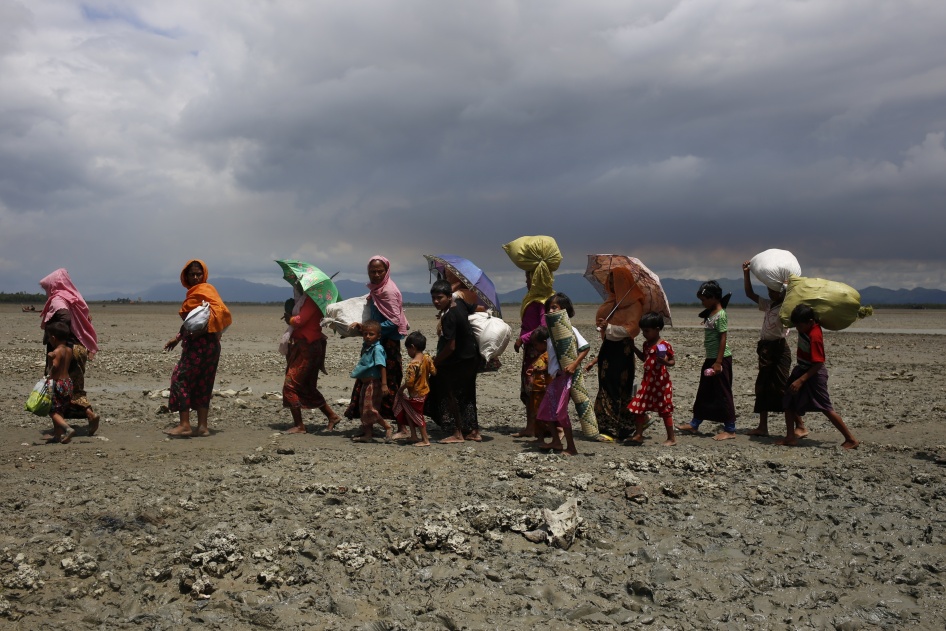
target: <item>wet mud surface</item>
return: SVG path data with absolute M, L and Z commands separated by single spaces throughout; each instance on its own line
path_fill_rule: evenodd
M 622 627 L 665 629 L 942 629 L 946 621 L 946 484 L 946 334 L 946 312 L 884 312 L 844 333 L 825 333 L 832 400 L 862 445 L 857 451 L 840 450 L 841 437 L 823 417 L 810 417 L 811 437 L 794 449 L 743 434 L 757 423 L 752 411 L 758 312 L 731 310 L 738 437 L 721 443 L 711 441 L 714 425 L 664 448 L 658 422 L 641 448 L 579 441 L 576 458 L 538 453 L 507 434 L 520 429 L 525 415 L 518 399 L 518 357 L 510 351 L 500 372 L 481 375 L 477 392 L 484 442 L 430 446 L 350 443 L 357 426 L 348 420 L 329 433 L 319 412 L 307 412 L 308 436 L 283 435 L 291 423 L 279 396 L 285 360 L 277 353 L 280 307 L 234 306 L 234 325 L 225 336 L 208 438 L 168 440 L 161 432 L 177 420 L 161 408 L 177 354 L 160 352 L 179 324 L 174 306 L 92 306 L 103 349 L 86 374 L 89 397 L 104 419 L 98 436 L 79 433 L 70 445 L 44 445 L 40 439 L 50 422 L 22 411 L 27 393 L 42 373 L 41 335 L 35 315 L 0 309 L 0 419 L 5 435 L 0 456 L 0 629 L 601 629 Z M 703 353 L 694 310 L 674 312 L 678 326 L 664 331 L 679 356 L 672 373 L 679 421 L 687 421 Z M 340 413 L 348 397 L 360 340 L 331 337 L 323 393 Z M 413 327 L 434 338 L 433 309 L 409 308 Z M 594 308 L 582 307 L 576 324 L 590 337 Z M 884 328 L 927 333 L 884 334 Z

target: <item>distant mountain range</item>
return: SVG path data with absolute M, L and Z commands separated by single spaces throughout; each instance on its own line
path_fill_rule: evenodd
M 277 285 L 249 282 L 241 278 L 215 278 L 213 284 L 227 302 L 272 303 L 281 303 L 292 295 L 288 284 Z M 922 288 L 893 290 L 875 286 L 860 289 L 862 305 L 875 305 L 896 304 L 901 305 L 946 304 L 946 291 Z M 88 297 L 93 301 L 108 301 L 122 299 L 142 300 L 152 302 L 177 302 L 182 300 L 184 292 L 179 282 L 170 282 L 153 286 L 136 295 L 130 295 L 115 292 Z M 602 298 L 581 274 L 562 274 L 555 277 L 556 289 L 567 294 L 577 303 L 598 303 Z M 660 280 L 672 304 L 693 304 L 697 302 L 695 295 L 701 281 L 668 278 Z M 743 292 L 741 279 L 718 279 L 724 290 L 732 293 L 731 304 L 751 304 Z M 364 283 L 348 280 L 339 280 L 336 284 L 343 298 L 365 295 L 368 291 Z M 502 304 L 519 304 L 527 291 L 523 288 L 500 294 Z M 403 292 L 405 303 L 416 304 L 429 304 L 430 298 L 426 292 Z M 764 288 L 760 285 L 755 288 L 760 295 L 764 295 Z

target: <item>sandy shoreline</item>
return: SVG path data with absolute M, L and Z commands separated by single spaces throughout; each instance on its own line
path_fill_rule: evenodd
M 175 418 L 155 412 L 164 401 L 141 393 L 165 389 L 178 355 L 159 352 L 179 323 L 173 306 L 91 306 L 103 350 L 87 374 L 89 396 L 105 418 L 99 437 L 78 436 L 70 446 L 36 444 L 49 422 L 21 411 L 27 392 L 43 370 L 37 315 L 0 305 L 0 329 L 6 352 L 0 356 L 0 418 L 7 437 L 0 449 L 4 483 L 0 503 L 0 628 L 192 628 L 555 629 L 652 625 L 656 628 L 942 628 L 946 618 L 942 577 L 946 564 L 943 531 L 946 394 L 946 311 L 879 311 L 847 332 L 825 334 L 832 399 L 863 446 L 852 454 L 838 449 L 841 437 L 825 420 L 812 418 L 813 438 L 797 449 L 783 449 L 743 435 L 720 446 L 706 436 L 681 438 L 677 448 L 661 448 L 654 432 L 641 449 L 580 441 L 578 458 L 540 455 L 505 435 L 522 425 L 515 354 L 510 353 L 502 370 L 478 380 L 480 420 L 488 439 L 481 444 L 417 449 L 393 445 L 352 445 L 346 437 L 356 426 L 345 422 L 337 432 L 286 437 L 290 415 L 264 393 L 281 390 L 283 359 L 274 349 L 282 327 L 278 307 L 234 306 L 234 325 L 224 338 L 217 388 L 251 393 L 213 399 L 211 438 L 169 441 L 159 432 Z M 732 309 L 735 387 L 740 432 L 756 424 L 751 413 L 758 311 Z M 676 309 L 677 326 L 664 331 L 679 354 L 673 375 L 679 421 L 692 403 L 702 351 L 695 315 Z M 583 520 L 568 551 L 523 536 L 542 525 L 541 509 L 556 509 L 572 497 Z M 319 381 L 328 401 L 347 399 L 360 340 L 329 338 L 328 376 Z M 432 308 L 409 308 L 413 327 L 433 337 Z M 576 325 L 589 332 L 594 309 L 581 308 Z M 310 430 L 325 425 L 316 413 L 309 412 Z

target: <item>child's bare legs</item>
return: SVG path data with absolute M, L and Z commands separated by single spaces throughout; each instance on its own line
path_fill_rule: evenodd
M 842 447 L 846 449 L 855 449 L 858 447 L 859 443 L 850 431 L 838 413 L 833 410 L 829 412 L 824 412 L 825 415 L 832 424 L 842 434 L 845 439 L 844 443 L 842 443 Z
M 537 420 L 533 428 L 534 434 L 534 440 L 529 442 L 528 444 L 538 447 L 545 445 L 546 431 L 546 422 Z
M 424 446 L 430 446 L 430 442 L 426 426 L 422 424 L 419 429 L 421 436 L 421 440 L 419 441 L 414 440 L 414 445 L 419 447 Z M 411 428 L 412 434 L 412 439 L 416 439 L 416 429 L 412 424 Z
M 531 399 L 526 405 L 526 412 L 527 416 L 525 429 L 519 431 L 511 435 L 512 437 L 517 438 L 535 437 L 537 424 L 535 407 Z
M 798 442 L 798 438 L 796 434 L 796 426 L 801 418 L 795 411 L 785 410 L 786 428 L 786 433 L 785 438 L 774 441 L 774 445 L 785 446 L 797 446 Z
M 54 425 L 54 432 L 48 441 L 59 440 L 62 444 L 66 444 L 71 441 L 76 432 L 65 420 L 61 414 L 57 412 L 53 412 L 50 416 Z
M 539 448 L 543 450 L 549 451 L 553 450 L 560 451 L 564 449 L 562 441 L 563 437 L 566 437 L 565 433 L 555 422 L 550 422 L 544 423 L 544 431 L 550 433 L 552 437 L 551 443 L 545 444 L 543 438 L 543 443 Z
M 305 434 L 307 431 L 303 421 L 301 408 L 295 407 L 289 407 L 293 422 L 293 427 L 286 431 L 287 434 Z
M 565 455 L 576 455 L 578 454 L 573 435 L 571 424 L 570 423 L 563 428 L 566 447 L 562 452 Z
M 668 414 L 667 416 L 663 417 L 667 438 L 662 445 L 666 446 L 674 446 L 677 444 L 676 441 L 673 421 L 672 416 Z

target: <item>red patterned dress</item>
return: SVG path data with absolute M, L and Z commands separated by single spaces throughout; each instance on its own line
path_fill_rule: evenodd
M 641 384 L 637 393 L 629 404 L 628 409 L 632 414 L 641 415 L 648 411 L 655 411 L 665 422 L 672 417 L 673 409 L 673 396 L 671 380 L 667 366 L 657 361 L 659 353 L 665 353 L 666 359 L 671 359 L 675 356 L 672 346 L 661 338 L 654 344 L 650 345 L 645 343 L 643 350 L 644 356 L 643 375 Z

